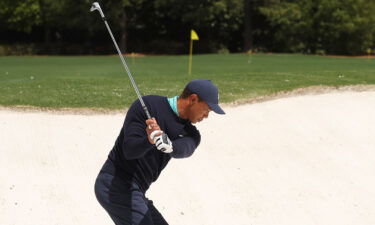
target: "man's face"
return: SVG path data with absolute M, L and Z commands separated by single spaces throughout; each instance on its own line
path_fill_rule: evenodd
M 196 123 L 199 122 L 208 117 L 209 113 L 211 110 L 207 103 L 203 101 L 199 101 L 198 95 L 194 94 L 189 97 L 190 99 L 190 103 L 188 111 L 188 118 L 192 123 Z

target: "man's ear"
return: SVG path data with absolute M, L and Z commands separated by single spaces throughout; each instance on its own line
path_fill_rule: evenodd
M 189 96 L 190 104 L 194 104 L 194 103 L 198 102 L 199 99 L 197 94 L 192 94 Z

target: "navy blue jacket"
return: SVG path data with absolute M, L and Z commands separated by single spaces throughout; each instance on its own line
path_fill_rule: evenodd
M 150 95 L 151 96 L 144 96 L 143 99 L 152 117 L 154 117 L 160 127 L 169 137 L 173 144 L 173 153 L 164 153 L 156 149 L 155 145 L 150 144 L 147 137 L 146 128 L 146 122 L 147 118 L 142 108 L 139 100 L 135 101 L 128 110 L 123 126 L 114 146 L 108 157 L 112 163 L 107 162 L 102 169 L 109 171 L 129 182 L 136 182 L 144 192 L 149 188 L 150 184 L 156 180 L 171 158 L 183 158 L 191 156 L 200 142 L 200 134 L 196 127 L 192 125 L 190 121 L 179 118 L 172 110 L 168 102 L 166 97 Z

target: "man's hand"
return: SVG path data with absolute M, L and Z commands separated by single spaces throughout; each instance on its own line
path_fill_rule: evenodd
M 155 119 L 156 118 L 153 118 L 146 120 L 146 126 L 147 124 L 146 131 L 148 139 L 151 144 L 155 144 L 155 140 L 154 142 L 155 137 L 156 137 L 162 134 L 163 133 L 160 129 L 160 128 Z M 152 133 L 152 138 L 151 136 Z
M 173 150 L 173 148 L 171 140 L 169 139 L 168 135 L 163 133 L 164 134 L 162 134 L 158 136 L 154 137 L 154 139 L 153 139 L 158 150 L 159 150 L 165 153 L 171 153 Z
M 171 153 L 173 150 L 172 142 L 171 141 L 167 135 L 163 133 L 156 121 L 154 117 L 150 119 L 146 120 L 146 126 L 147 124 L 146 130 L 149 142 L 156 145 L 157 149 L 165 153 Z

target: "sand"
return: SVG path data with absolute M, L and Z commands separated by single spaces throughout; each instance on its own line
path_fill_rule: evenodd
M 192 157 L 185 159 L 173 159 L 163 172 L 157 182 L 153 184 L 147 194 L 170 224 L 177 225 L 195 224 L 200 225 L 234 224 L 239 225 L 313 225 L 375 225 L 375 91 L 346 92 L 330 93 L 289 97 L 258 103 L 225 108 L 227 115 L 223 116 L 211 114 L 208 119 L 197 125 L 202 134 L 202 142 Z M 125 113 L 82 115 L 65 113 L 25 112 L 2 108 L 0 112 L 0 225 L 55 225 L 112 224 L 110 218 L 96 201 L 93 189 L 95 178 L 121 128 Z

